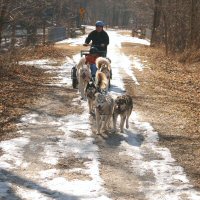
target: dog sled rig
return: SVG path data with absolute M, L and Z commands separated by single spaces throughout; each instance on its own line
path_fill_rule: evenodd
M 86 50 L 81 50 L 80 53 L 81 57 L 84 56 L 92 55 L 97 54 L 98 54 L 98 57 L 106 57 L 106 51 L 100 51 L 98 50 L 98 46 L 91 46 L 90 49 Z M 78 83 L 77 74 L 77 70 L 76 66 L 78 65 L 76 65 L 72 67 L 71 72 L 72 86 L 74 89 L 77 88 Z

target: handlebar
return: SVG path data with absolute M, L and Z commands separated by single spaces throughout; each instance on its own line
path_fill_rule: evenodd
M 94 45 L 90 43 L 91 44 L 85 44 L 87 43 L 83 44 L 83 46 L 90 46 L 90 49 L 93 47 L 97 48 L 98 51 L 97 51 L 99 55 L 103 56 L 101 57 L 106 57 L 106 53 L 107 53 L 105 49 L 104 51 L 105 44 L 101 45 L 103 46 L 99 45 Z M 90 50 L 82 50 L 81 53 L 81 58 L 83 55 L 87 55 L 90 54 Z
M 84 43 L 83 46 L 91 46 L 91 44 L 88 44 Z
M 84 43 L 83 46 L 87 46 L 99 48 L 97 47 L 105 47 L 107 45 L 103 44 L 98 45 L 88 44 Z

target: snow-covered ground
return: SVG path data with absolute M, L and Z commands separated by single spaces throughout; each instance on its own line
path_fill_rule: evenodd
M 92 135 L 91 126 L 89 119 L 87 103 L 83 101 L 78 106 L 84 107 L 84 112 L 81 116 L 77 115 L 72 115 L 64 117 L 53 117 L 46 114 L 30 113 L 22 117 L 19 125 L 21 137 L 5 141 L 0 142 L 0 147 L 4 153 L 0 158 L 0 199 L 6 199 L 10 200 L 18 198 L 32 200 L 40 199 L 81 200 L 105 200 L 110 199 L 108 193 L 104 187 L 103 181 L 99 173 L 101 164 L 99 160 L 98 146 L 94 143 L 94 139 Z M 130 119 L 130 129 L 125 131 L 123 135 L 126 139 L 121 144 L 123 150 L 121 154 L 132 156 L 132 162 L 133 168 L 140 176 L 144 176 L 151 172 L 155 176 L 155 181 L 147 181 L 141 180 L 141 192 L 143 192 L 148 200 L 182 200 L 186 199 L 195 200 L 200 200 L 200 193 L 194 190 L 187 177 L 182 167 L 178 166 L 172 157 L 169 149 L 158 146 L 158 135 L 149 123 L 138 121 L 137 113 L 133 112 Z M 114 31 L 108 31 L 110 38 L 110 44 L 108 50 L 108 56 L 112 61 L 113 78 L 111 83 L 112 85 L 109 93 L 115 97 L 125 92 L 124 84 L 121 75 L 122 72 L 131 78 L 135 84 L 140 85 L 132 70 L 132 66 L 142 71 L 146 66 L 142 64 L 139 58 L 134 57 L 134 61 L 119 51 L 122 42 L 142 43 L 149 46 L 149 41 L 120 35 Z M 71 87 L 71 80 L 70 75 L 71 67 L 80 59 L 80 55 L 76 54 L 73 59 L 66 58 L 66 63 L 58 68 L 49 60 L 44 60 L 30 61 L 29 63 L 58 73 L 57 80 L 53 85 L 64 87 Z M 62 170 L 56 167 L 58 163 L 63 157 L 68 158 L 75 157 L 75 159 L 84 160 L 84 167 L 75 167 L 71 169 Z M 48 130 L 49 127 L 56 127 L 55 133 L 47 135 L 45 140 L 40 136 L 40 131 L 44 129 Z M 76 45 L 84 44 L 84 37 L 76 39 L 69 39 L 61 42 Z M 87 177 L 86 180 L 68 179 L 68 174 L 80 173 Z M 139 134 L 143 136 L 144 140 L 141 145 L 137 145 L 138 142 L 134 135 Z M 78 130 L 85 134 L 82 140 L 78 139 L 75 134 Z M 30 163 L 31 159 L 27 157 L 27 151 L 32 153 L 36 163 Z M 157 155 L 152 160 L 152 155 Z M 34 138 L 41 138 L 39 141 Z M 37 155 L 33 155 L 36 151 Z

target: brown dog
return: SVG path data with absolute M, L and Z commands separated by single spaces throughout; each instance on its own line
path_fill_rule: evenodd
M 97 90 L 102 93 L 102 92 L 106 94 L 108 90 L 108 80 L 106 76 L 103 72 L 98 71 L 97 70 L 96 75 L 95 81 Z
M 111 70 L 111 63 L 110 59 L 103 57 L 98 57 L 96 60 L 96 65 L 98 70 L 100 70 L 103 65 L 109 69 L 107 70 Z
M 123 134 L 124 130 L 124 124 L 126 119 L 126 126 L 127 130 L 129 127 L 129 123 L 128 121 L 132 111 L 133 107 L 133 101 L 130 95 L 121 95 L 123 96 L 118 96 L 115 100 L 114 106 L 113 117 L 113 125 L 115 132 L 116 130 L 116 128 L 117 118 L 119 114 L 121 119 L 120 124 L 120 130 Z
M 96 64 L 98 71 L 103 72 L 106 76 L 108 80 L 109 87 L 110 87 L 111 71 L 111 61 L 107 58 L 102 57 L 98 57 L 96 60 Z

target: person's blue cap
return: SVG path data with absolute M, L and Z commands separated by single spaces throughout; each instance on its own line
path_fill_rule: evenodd
M 95 25 L 98 26 L 99 26 L 103 27 L 104 25 L 105 24 L 101 21 L 97 21 Z

